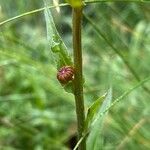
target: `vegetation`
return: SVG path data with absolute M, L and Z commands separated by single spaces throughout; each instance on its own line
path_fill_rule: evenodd
M 146 150 L 150 149 L 149 117 L 150 111 L 149 107 L 150 103 L 150 71 L 149 67 L 150 61 L 150 5 L 149 1 L 144 1 L 136 0 L 130 1 L 96 0 L 86 0 L 84 4 L 82 17 L 79 21 L 79 15 L 74 11 L 74 15 L 72 17 L 72 9 L 76 9 L 80 7 L 80 0 L 75 4 L 71 0 L 67 2 L 60 0 L 57 6 L 51 1 L 46 0 L 42 1 L 33 0 L 31 1 L 26 0 L 22 1 L 16 0 L 0 0 L 0 149 L 5 150 L 67 150 L 72 149 L 103 150 L 111 150 L 115 149 L 120 150 L 126 149 L 133 150 Z M 60 84 L 56 77 L 58 71 L 61 67 L 67 65 L 73 66 L 78 70 L 75 75 L 74 80 L 65 85 Z M 81 49 L 80 41 L 77 37 L 78 28 L 82 18 L 82 59 L 80 61 L 75 54 L 75 49 Z M 81 72 L 83 69 L 83 79 Z M 82 85 L 83 87 L 83 96 L 82 93 Z M 78 40 L 71 40 L 77 38 Z M 74 99 L 75 94 L 76 102 Z

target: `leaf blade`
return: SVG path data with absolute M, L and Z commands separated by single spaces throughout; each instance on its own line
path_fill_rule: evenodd
M 91 125 L 89 125 L 93 119 L 95 115 L 98 110 L 98 107 L 99 109 L 101 105 L 106 96 L 106 94 L 105 94 L 100 97 L 95 101 L 94 102 L 88 109 L 87 114 L 87 116 L 85 122 L 85 129 L 84 127 L 85 132 L 89 129 L 87 128 Z
M 105 111 L 106 108 L 110 105 L 112 98 L 112 90 L 111 87 L 108 91 L 107 95 L 97 115 L 97 117 L 93 123 L 92 125 L 92 129 L 87 139 L 87 150 L 91 150 L 91 149 L 95 150 L 99 150 L 96 148 L 100 148 L 100 144 L 98 139 L 100 138 L 100 134 L 102 129 L 103 122 L 106 116 L 106 115 L 105 113 L 102 117 L 101 114 L 104 110 Z
M 44 0 L 45 9 L 44 11 L 46 23 L 47 33 L 47 37 L 50 47 L 51 50 L 51 54 L 57 65 L 57 69 L 61 68 L 62 66 L 69 65 L 73 65 L 72 61 L 71 56 L 70 56 L 66 46 L 64 43 L 57 30 L 54 23 L 53 18 L 49 9 L 48 10 L 48 5 L 46 0 Z

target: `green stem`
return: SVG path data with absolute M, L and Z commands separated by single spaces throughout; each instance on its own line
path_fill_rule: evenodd
M 85 118 L 84 107 L 83 90 L 83 84 L 82 67 L 82 56 L 81 39 L 81 30 L 82 12 L 82 8 L 72 8 L 73 12 L 73 46 L 74 54 L 73 52 L 74 58 L 74 66 L 75 70 L 74 81 L 74 91 L 76 107 L 77 120 L 78 126 L 78 139 L 82 138 L 84 129 L 84 124 Z M 79 146 L 79 150 L 85 150 L 86 148 L 85 140 L 83 140 Z

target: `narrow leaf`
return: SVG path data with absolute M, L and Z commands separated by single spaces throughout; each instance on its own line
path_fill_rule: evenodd
M 87 131 L 89 126 L 90 126 L 90 124 L 92 121 L 94 117 L 101 105 L 106 96 L 106 94 L 100 97 L 95 101 L 94 102 L 88 109 L 87 114 L 87 116 L 85 122 L 85 130 L 84 128 L 85 132 Z
M 48 5 L 46 1 L 47 0 L 44 0 L 45 7 L 45 11 L 44 11 L 46 22 L 47 32 L 47 36 L 49 43 L 51 51 L 51 53 L 57 65 L 57 69 L 61 68 L 63 66 L 68 65 L 72 65 L 72 61 L 67 49 L 60 36 L 56 28 L 54 23 L 53 18 L 49 9 L 48 10 Z
M 45 11 L 44 11 L 46 22 L 47 32 L 47 36 L 49 43 L 51 51 L 51 55 L 53 58 L 57 66 L 57 70 L 59 70 L 61 67 L 66 66 L 73 66 L 73 63 L 71 57 L 68 52 L 67 48 L 64 43 L 59 34 L 56 28 L 54 23 L 53 18 L 49 9 L 48 10 L 48 5 L 46 0 L 44 0 L 45 7 Z M 72 81 L 70 84 L 70 82 L 64 86 L 65 91 L 71 93 L 72 93 Z
M 101 108 L 100 108 L 95 120 L 94 121 L 91 126 L 91 130 L 89 135 L 87 139 L 87 150 L 99 150 L 100 148 L 100 138 L 102 137 L 100 137 L 103 124 L 103 122 L 106 117 L 106 113 L 102 116 L 101 117 L 101 113 L 105 111 L 106 107 L 107 109 L 110 104 L 112 99 L 112 89 L 110 88 L 102 105 Z

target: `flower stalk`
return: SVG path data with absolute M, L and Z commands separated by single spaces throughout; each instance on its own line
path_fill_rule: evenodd
M 76 8 L 72 8 L 73 20 L 73 49 L 74 65 L 75 71 L 73 85 L 74 83 L 74 92 L 76 108 L 77 119 L 78 131 L 78 140 L 83 137 L 84 125 L 85 119 L 84 106 L 83 89 L 83 83 L 82 66 L 82 54 L 81 37 L 81 31 L 82 13 L 82 7 L 74 7 Z M 84 139 L 79 146 L 79 150 L 85 150 L 86 148 L 86 144 Z

